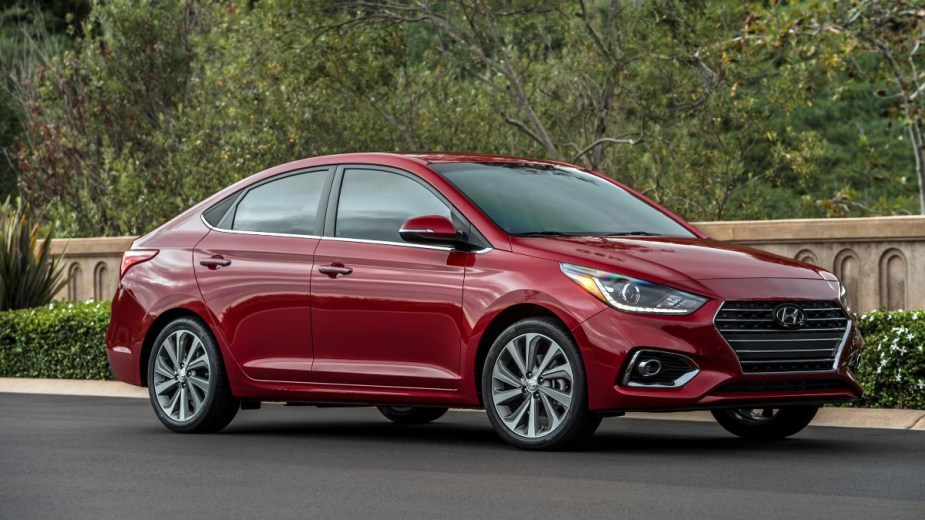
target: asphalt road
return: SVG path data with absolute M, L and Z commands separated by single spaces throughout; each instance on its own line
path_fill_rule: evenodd
M 243 411 L 224 433 L 200 436 L 171 434 L 159 424 L 146 401 L 134 399 L 0 394 L 0 519 L 287 518 L 515 518 L 520 520 L 605 518 L 614 519 L 825 519 L 925 518 L 925 432 L 813 427 L 787 441 L 765 444 L 737 440 L 713 423 L 608 418 L 590 443 L 579 451 L 560 453 L 523 452 L 502 444 L 494 435 L 483 413 L 453 412 L 431 425 L 408 427 L 391 424 L 371 408 L 327 409 L 266 405 L 259 411 Z

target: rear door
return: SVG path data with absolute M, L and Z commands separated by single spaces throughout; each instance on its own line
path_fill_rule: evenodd
M 339 202 L 328 211 L 335 214 L 332 224 L 315 253 L 315 270 L 312 287 L 312 315 L 315 356 L 313 375 L 317 382 L 378 386 L 453 389 L 458 387 L 462 315 L 461 304 L 466 254 L 446 248 L 405 243 L 399 236 L 399 228 L 408 218 L 426 215 L 452 216 L 450 208 L 433 189 L 414 176 L 403 172 L 369 167 L 345 167 L 335 180 L 334 197 Z
M 203 298 L 235 360 L 249 378 L 261 380 L 306 382 L 311 380 L 312 349 L 311 302 L 310 285 L 314 253 L 319 243 L 324 213 L 333 175 L 332 169 L 324 168 L 274 176 L 238 194 L 223 218 L 197 246 L 194 252 L 194 267 Z

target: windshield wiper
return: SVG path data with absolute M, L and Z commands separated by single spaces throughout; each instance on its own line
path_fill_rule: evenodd
M 535 232 L 513 233 L 512 236 L 518 237 L 537 237 L 552 236 L 567 237 L 576 235 L 567 233 L 555 231 L 533 231 Z
M 534 232 L 512 233 L 512 236 L 519 237 L 600 237 L 623 236 L 664 236 L 662 234 L 643 231 L 611 232 L 582 232 L 538 231 L 532 231 Z
M 642 231 L 629 231 L 625 232 L 599 233 L 593 234 L 593 236 L 663 236 L 662 234 L 650 232 Z

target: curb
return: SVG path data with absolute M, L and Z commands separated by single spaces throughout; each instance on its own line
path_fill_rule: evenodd
M 108 397 L 148 399 L 148 389 L 139 387 L 116 381 L 101 381 L 25 378 L 0 378 L 0 393 L 9 393 Z M 925 431 L 925 410 L 876 409 L 825 407 L 820 410 L 811 424 L 813 426 L 909 430 Z M 628 412 L 624 418 L 655 420 L 697 421 L 715 421 L 709 411 L 650 413 Z
M 9 393 L 61 395 L 134 398 L 148 398 L 148 389 L 143 387 L 138 387 L 117 381 L 86 380 L 50 379 L 34 378 L 0 378 L 0 393 Z

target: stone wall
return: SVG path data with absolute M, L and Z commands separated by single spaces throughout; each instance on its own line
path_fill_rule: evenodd
M 834 273 L 847 287 L 852 308 L 862 313 L 882 307 L 893 309 L 925 309 L 925 216 L 871 218 L 720 222 L 698 223 L 698 227 L 713 238 L 762 249 L 819 266 Z
M 863 313 L 881 307 L 893 309 L 925 309 L 925 216 L 873 218 L 711 222 L 695 224 L 713 238 L 754 247 L 817 265 L 835 273 L 848 287 L 852 307 Z M 109 237 L 105 238 L 55 239 L 51 250 L 58 255 L 64 252 L 67 272 L 75 274 L 66 288 L 59 293 L 58 298 L 74 300 L 111 299 L 117 285 L 122 251 L 129 248 L 135 237 Z
M 91 299 L 100 300 L 111 300 L 118 285 L 122 252 L 129 249 L 135 237 L 102 237 L 97 238 L 53 239 L 51 248 L 51 252 L 56 255 L 64 254 L 65 272 L 72 275 L 67 285 L 58 294 L 55 298 L 76 301 Z

